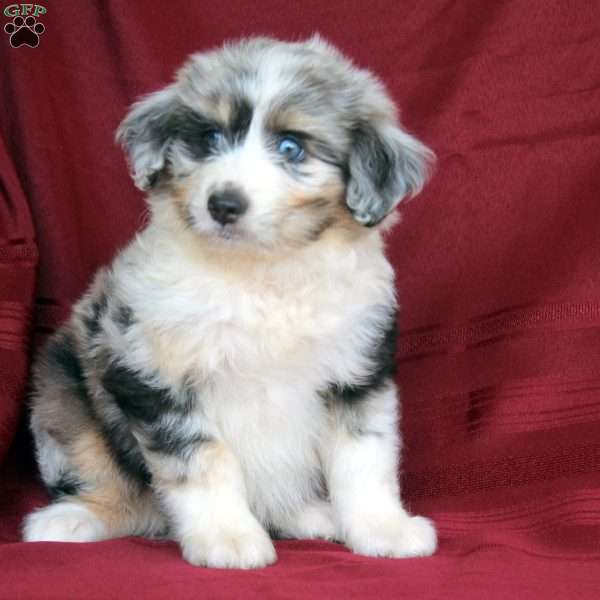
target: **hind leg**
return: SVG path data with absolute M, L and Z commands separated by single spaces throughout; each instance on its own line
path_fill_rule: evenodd
M 56 334 L 37 359 L 34 368 L 34 390 L 31 407 L 31 424 L 41 476 L 55 501 L 48 506 L 35 511 L 25 519 L 23 534 L 26 541 L 90 541 L 128 535 L 155 535 L 165 529 L 164 521 L 150 487 L 144 484 L 144 478 L 136 476 L 136 470 L 123 468 L 122 461 L 117 465 L 114 445 L 109 447 L 110 439 L 105 435 L 100 421 L 91 410 L 83 370 L 74 345 L 80 334 L 72 324 Z M 131 455 L 131 446 L 122 445 L 127 456 Z
M 102 540 L 112 537 L 106 523 L 100 519 L 97 515 L 83 504 L 79 503 L 75 500 L 64 500 L 53 503 L 48 506 L 35 511 L 26 517 L 23 532 L 24 541 L 49 541 L 72 542 L 85 542 Z
M 92 430 L 80 434 L 69 446 L 63 447 L 47 434 L 37 435 L 38 452 L 43 477 L 51 491 L 63 495 L 48 506 L 35 511 L 26 518 L 23 529 L 24 541 L 88 542 L 130 535 L 156 535 L 165 530 L 164 520 L 157 508 L 151 490 L 129 480 L 116 466 L 101 435 Z
M 114 495 L 108 498 L 106 490 L 97 490 L 81 495 L 67 496 L 31 513 L 26 517 L 23 527 L 23 540 L 29 541 L 89 542 L 133 535 L 157 536 L 164 533 L 166 527 L 164 521 L 147 498 Z

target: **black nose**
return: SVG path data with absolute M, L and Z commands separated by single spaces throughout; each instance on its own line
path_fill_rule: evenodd
M 245 213 L 248 207 L 248 202 L 242 192 L 234 189 L 229 189 L 211 194 L 208 200 L 208 209 L 212 218 L 219 223 L 223 225 L 235 222 L 241 215 Z

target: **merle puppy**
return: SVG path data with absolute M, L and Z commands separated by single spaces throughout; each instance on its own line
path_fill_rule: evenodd
M 420 192 L 433 154 L 400 127 L 393 103 L 376 77 L 357 67 L 317 36 L 299 44 L 260 38 L 246 40 L 189 58 L 172 84 L 135 104 L 118 131 L 138 187 L 148 193 L 151 222 L 95 279 L 67 322 L 52 338 L 35 363 L 32 425 L 42 477 L 54 496 L 53 503 L 30 514 L 23 525 L 25 540 L 91 541 L 129 535 L 170 535 L 178 541 L 186 560 L 198 566 L 254 568 L 272 564 L 277 558 L 270 536 L 337 539 L 359 554 L 394 557 L 424 556 L 436 551 L 436 533 L 430 520 L 409 514 L 402 505 L 398 481 L 399 448 L 397 391 L 393 380 L 396 301 L 393 271 L 383 252 L 382 231 L 394 221 L 391 212 L 401 199 Z

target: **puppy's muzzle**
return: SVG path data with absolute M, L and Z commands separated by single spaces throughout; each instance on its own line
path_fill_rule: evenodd
M 226 190 L 212 193 L 208 200 L 208 210 L 212 218 L 217 222 L 222 225 L 230 224 L 235 222 L 247 211 L 248 205 L 248 201 L 241 191 L 234 189 L 226 189 Z

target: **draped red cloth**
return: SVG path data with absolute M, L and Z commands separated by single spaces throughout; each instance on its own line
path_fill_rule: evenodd
M 196 2 L 103 1 L 63 0 L 47 4 L 39 48 L 10 48 L 8 34 L 0 33 L 0 463 L 0 598 L 301 598 L 481 598 L 590 599 L 600 597 L 600 10 L 599 2 L 519 1 L 510 2 L 373 0 Z M 403 110 L 405 124 L 436 150 L 439 160 L 435 178 L 418 199 L 402 205 L 402 221 L 389 238 L 389 254 L 395 266 L 402 308 L 398 375 L 403 389 L 404 495 L 412 510 L 433 517 L 440 530 L 440 550 L 433 558 L 399 561 L 360 557 L 333 543 L 277 541 L 278 564 L 259 572 L 233 572 L 193 568 L 183 561 L 175 544 L 131 538 L 84 545 L 19 542 L 19 523 L 26 512 L 48 500 L 35 475 L 26 430 L 14 437 L 24 413 L 29 355 L 40 339 L 62 322 L 96 270 L 142 225 L 143 199 L 130 182 L 123 158 L 113 142 L 113 132 L 134 97 L 163 86 L 187 54 L 242 35 L 269 34 L 287 38 L 305 37 L 316 30 L 357 60 L 380 74 Z

